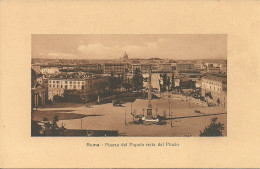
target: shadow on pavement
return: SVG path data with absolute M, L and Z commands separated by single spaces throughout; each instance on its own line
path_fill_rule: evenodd
M 54 116 L 58 116 L 58 119 L 61 120 L 65 120 L 78 119 L 86 117 L 102 116 L 103 115 L 99 115 L 93 114 L 87 115 L 71 113 L 61 113 L 64 112 L 71 112 L 69 111 L 60 110 L 56 111 L 58 110 L 54 110 L 52 111 L 37 111 L 32 113 L 32 120 L 37 121 L 41 121 L 45 118 L 49 121 L 51 121 L 52 120 Z
M 208 116 L 212 116 L 217 115 L 226 114 L 228 113 L 217 113 L 213 114 L 205 114 L 193 116 L 187 116 L 179 117 L 167 118 L 167 120 L 174 119 L 178 119 L 191 118 L 201 117 Z

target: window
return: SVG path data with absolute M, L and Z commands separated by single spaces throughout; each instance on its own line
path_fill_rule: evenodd
M 53 85 L 53 89 L 55 87 L 54 83 Z
M 65 89 L 68 89 L 68 85 L 65 85 Z
M 67 81 L 65 81 L 65 84 L 67 84 Z
M 55 83 L 54 79 L 53 82 L 54 83 Z
M 52 85 L 49 85 L 50 88 Z
M 76 85 L 74 85 L 74 89 L 76 89 Z
M 55 81 L 58 83 L 59 83 L 59 81 Z
M 80 84 L 80 81 L 78 81 L 78 84 Z
M 84 89 L 84 85 L 83 86 L 82 84 L 81 89 Z
M 63 85 L 61 85 L 61 88 L 63 88 Z
M 74 81 L 73 84 L 76 84 L 76 81 Z
M 70 84 L 72 84 L 72 81 L 70 81 Z

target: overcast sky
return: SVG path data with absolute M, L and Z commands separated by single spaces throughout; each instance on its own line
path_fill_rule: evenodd
M 211 34 L 205 35 L 165 35 L 167 34 L 159 35 L 117 35 L 98 35 L 93 34 L 89 35 L 53 35 L 55 34 L 47 35 L 38 35 L 34 34 L 32 37 L 32 58 L 75 59 L 119 59 L 126 51 L 130 58 L 147 58 L 156 57 L 164 59 L 227 59 L 227 35 L 216 35 Z

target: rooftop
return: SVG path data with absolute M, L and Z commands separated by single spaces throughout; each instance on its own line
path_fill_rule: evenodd
M 211 80 L 220 82 L 227 83 L 227 78 L 225 77 L 209 76 L 205 76 L 207 77 L 203 77 L 203 79 Z
M 61 78 L 55 77 L 57 78 L 49 78 L 49 80 L 62 80 L 75 81 L 81 81 L 86 80 L 91 78 Z

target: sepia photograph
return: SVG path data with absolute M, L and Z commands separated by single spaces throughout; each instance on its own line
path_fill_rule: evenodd
M 88 137 L 103 136 L 127 136 L 182 137 L 227 136 L 227 35 L 222 34 L 113 34 L 31 34 L 31 136 L 84 136 Z
M 259 50 L 260 25 L 259 18 L 259 1 L 252 0 L 244 1 L 176 1 L 120 1 L 116 0 L 106 1 L 56 1 L 20 1 L 8 0 L 0 2 L 0 146 L 0 168 L 255 168 L 259 167 L 260 146 L 259 127 L 259 85 L 260 81 Z

